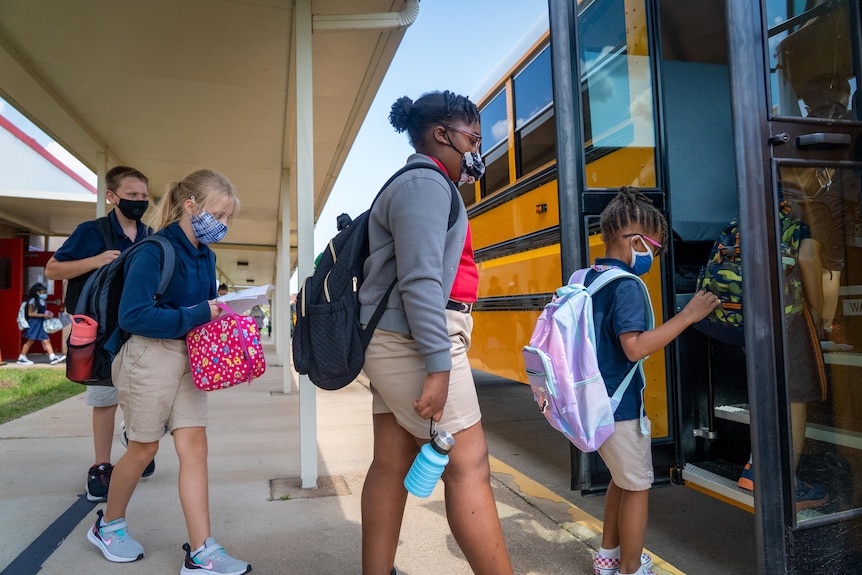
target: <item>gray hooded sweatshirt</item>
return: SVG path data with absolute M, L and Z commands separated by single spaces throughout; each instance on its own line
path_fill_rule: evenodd
M 451 370 L 450 343 L 444 310 L 457 273 L 467 234 L 467 216 L 462 199 L 458 198 L 458 216 L 452 228 L 447 230 L 451 204 L 451 187 L 444 177 L 434 169 L 415 169 L 404 173 L 383 190 L 372 208 L 368 224 L 370 254 L 364 265 L 365 280 L 359 291 L 360 319 L 363 324 L 368 322 L 392 281 L 398 279 L 377 328 L 412 335 L 429 373 Z M 407 158 L 407 163 L 419 162 L 434 165 L 430 157 L 416 153 Z

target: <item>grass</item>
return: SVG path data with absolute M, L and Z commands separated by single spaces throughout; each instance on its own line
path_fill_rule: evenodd
M 54 368 L 13 368 L 8 366 L 0 368 L 0 424 L 13 420 L 61 401 L 84 391 L 86 386 L 65 379 L 65 370 Z

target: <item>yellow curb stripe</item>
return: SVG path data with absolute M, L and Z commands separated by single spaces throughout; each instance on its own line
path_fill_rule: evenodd
M 569 507 L 568 512 L 573 522 L 600 535 L 604 529 L 601 521 L 581 509 L 563 497 L 555 493 L 548 488 L 503 462 L 489 455 L 489 462 L 492 473 L 500 473 L 511 476 L 513 482 L 524 495 L 549 501 L 553 503 L 563 503 Z M 653 565 L 652 570 L 658 575 L 684 575 L 686 574 L 665 561 L 650 551 L 645 549 L 653 558 Z

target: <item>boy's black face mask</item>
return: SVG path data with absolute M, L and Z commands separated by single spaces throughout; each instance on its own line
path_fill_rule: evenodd
M 120 198 L 117 207 L 123 215 L 125 217 L 130 220 L 137 221 L 141 220 L 148 207 L 149 203 L 148 200 L 129 200 Z

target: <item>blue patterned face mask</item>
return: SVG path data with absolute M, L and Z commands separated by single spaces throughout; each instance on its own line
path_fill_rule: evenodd
M 200 215 L 195 216 L 191 216 L 191 222 L 194 233 L 199 242 L 206 244 L 217 243 L 223 239 L 228 231 L 228 227 L 223 223 L 218 220 L 208 212 L 202 211 Z

